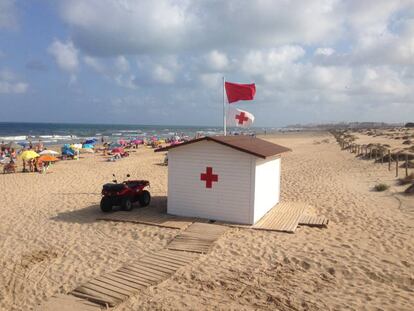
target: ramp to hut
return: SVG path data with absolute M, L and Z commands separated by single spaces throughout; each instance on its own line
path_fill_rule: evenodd
M 285 232 L 294 233 L 299 223 L 300 218 L 306 209 L 306 205 L 302 203 L 298 202 L 281 202 L 274 207 L 265 215 L 254 225 L 252 227 L 253 229 L 275 231 L 280 231 Z
M 167 249 L 172 250 L 183 251 L 199 253 L 207 253 L 210 247 L 228 228 L 224 226 L 204 223 L 195 223 L 191 225 L 186 230 L 176 237 L 168 244 Z
M 129 212 L 123 211 L 117 211 L 112 213 L 104 214 L 100 215 L 97 220 L 138 223 L 143 224 L 163 227 L 182 230 L 186 228 L 196 220 L 195 218 L 183 217 L 175 216 L 167 214 L 164 212 L 160 212 L 154 209 L 150 208 L 145 209 L 137 209 Z

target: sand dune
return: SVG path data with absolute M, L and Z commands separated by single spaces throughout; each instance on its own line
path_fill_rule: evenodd
M 293 234 L 249 230 L 233 228 L 217 241 L 211 252 L 192 264 L 181 269 L 171 278 L 120 305 L 117 310 L 168 309 L 212 310 L 411 310 L 414 303 L 414 267 L 412 261 L 414 257 L 414 206 L 412 197 L 402 201 L 395 194 L 398 188 L 382 193 L 371 192 L 371 187 L 379 181 L 393 182 L 393 174 L 384 166 L 356 159 L 352 154 L 340 150 L 329 134 L 280 134 L 271 140 L 295 150 L 282 158 L 282 199 L 292 201 L 303 201 L 313 206 L 313 213 L 329 217 L 330 221 L 328 229 L 301 227 Z M 165 204 L 167 185 L 167 168 L 159 165 L 164 155 L 153 153 L 151 149 L 142 148 L 128 158 L 115 163 L 104 162 L 100 155 L 88 155 L 79 161 L 67 161 L 56 164 L 48 174 L 24 174 L 0 175 L 1 200 L 0 217 L 0 310 L 31 310 L 39 303 L 56 293 L 64 293 L 95 276 L 119 268 L 122 264 L 133 261 L 146 253 L 163 248 L 177 232 L 176 230 L 136 224 L 96 221 L 101 185 L 111 179 L 112 171 L 121 176 L 126 174 L 151 180 L 154 204 Z M 329 143 L 318 143 L 329 138 Z

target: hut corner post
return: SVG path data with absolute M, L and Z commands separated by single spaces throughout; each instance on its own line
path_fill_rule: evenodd
M 222 98 L 223 104 L 223 129 L 224 135 L 225 137 L 227 133 L 226 122 L 226 112 L 225 95 L 225 79 L 224 75 L 222 79 L 223 85 L 223 94 Z

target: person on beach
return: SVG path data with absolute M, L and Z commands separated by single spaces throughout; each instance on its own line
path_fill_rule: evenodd
M 34 159 L 30 159 L 29 161 L 28 159 L 29 171 L 30 172 L 34 172 Z
M 27 172 L 26 163 L 26 161 L 24 160 L 22 160 L 23 168 L 22 167 L 22 172 Z
M 17 157 L 16 152 L 14 148 L 11 148 L 10 151 L 9 155 L 12 160 L 16 160 L 16 155 Z

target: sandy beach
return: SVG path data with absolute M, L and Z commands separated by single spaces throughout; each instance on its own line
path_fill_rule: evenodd
M 394 172 L 388 172 L 387 166 L 358 159 L 352 154 L 341 150 L 333 137 L 327 133 L 286 133 L 264 138 L 294 150 L 282 156 L 282 200 L 303 202 L 312 206 L 311 213 L 328 217 L 330 221 L 327 229 L 301 227 L 293 234 L 232 228 L 214 244 L 210 252 L 191 264 L 180 269 L 169 279 L 144 291 L 118 306 L 116 310 L 405 310 L 411 310 L 414 303 L 414 197 L 400 199 L 400 187 L 394 186 L 384 192 L 374 192 L 371 187 L 380 182 L 395 185 Z M 167 182 L 167 167 L 162 166 L 163 155 L 145 147 L 139 149 L 128 157 L 113 163 L 107 162 L 100 154 L 84 155 L 80 160 L 61 161 L 52 167 L 47 174 L 23 173 L 0 175 L 0 251 L 0 310 L 33 310 L 43 301 L 58 293 L 65 293 L 96 276 L 117 269 L 126 263 L 135 261 L 145 254 L 161 249 L 177 234 L 177 230 L 139 224 L 96 221 L 100 214 L 99 203 L 102 184 L 111 181 L 113 172 L 121 179 L 128 173 L 133 177 L 150 180 L 154 206 L 166 204 Z

